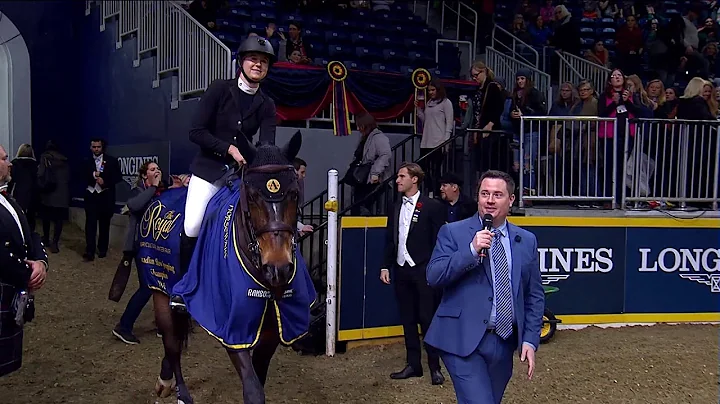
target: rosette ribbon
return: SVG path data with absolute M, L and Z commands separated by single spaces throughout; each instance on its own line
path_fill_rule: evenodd
M 335 136 L 346 136 L 351 133 L 350 118 L 350 114 L 347 97 L 347 93 L 345 83 L 347 76 L 347 70 L 343 63 L 337 61 L 333 61 L 328 64 L 327 69 L 332 80 L 332 89 L 333 97 L 332 101 L 333 123 L 333 131 Z
M 415 89 L 414 92 L 414 101 L 422 101 L 426 103 L 427 93 L 426 93 L 430 80 L 430 73 L 426 69 L 418 68 L 412 72 L 412 82 Z M 419 118 L 418 120 L 417 107 L 414 116 L 413 114 L 415 134 L 422 134 L 423 130 L 423 123 Z

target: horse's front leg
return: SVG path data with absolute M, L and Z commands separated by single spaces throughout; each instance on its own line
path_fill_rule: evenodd
M 253 361 L 250 349 L 240 350 L 233 350 L 227 349 L 228 354 L 236 370 L 240 377 L 243 387 L 243 400 L 244 404 L 265 404 L 265 397 L 264 388 L 253 367 Z
M 268 371 L 271 360 L 280 342 L 279 331 L 276 318 L 273 309 L 265 317 L 259 340 L 252 352 L 252 360 L 255 371 L 262 385 L 265 386 Z

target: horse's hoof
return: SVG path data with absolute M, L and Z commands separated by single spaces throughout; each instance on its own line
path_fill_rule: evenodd
M 155 386 L 155 391 L 157 396 L 161 398 L 165 398 L 169 397 L 172 393 L 176 386 L 174 378 L 170 380 L 162 380 L 159 376 Z
M 187 388 L 186 385 L 182 384 L 183 385 L 178 385 L 175 387 L 177 396 L 177 404 L 194 404 L 192 397 L 191 397 Z

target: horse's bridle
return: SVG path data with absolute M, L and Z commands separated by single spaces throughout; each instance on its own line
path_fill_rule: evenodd
M 280 175 L 287 171 L 294 177 L 293 183 L 285 189 L 279 189 L 275 198 L 274 203 L 281 202 L 287 198 L 289 191 L 297 189 L 297 175 L 293 165 L 271 164 L 249 168 L 243 165 L 239 170 L 240 186 L 240 220 L 244 230 L 242 234 L 243 241 L 239 247 L 247 258 L 255 267 L 259 269 L 261 265 L 261 251 L 258 240 L 259 236 L 266 233 L 277 232 L 289 232 L 292 236 L 292 254 L 295 255 L 295 235 L 296 231 L 295 227 L 287 224 L 279 220 L 272 220 L 261 228 L 255 229 L 250 219 L 251 214 L 248 201 L 250 195 L 247 191 L 248 185 L 246 176 L 255 174 Z

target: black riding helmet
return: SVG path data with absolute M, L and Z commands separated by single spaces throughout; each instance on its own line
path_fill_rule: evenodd
M 242 62 L 245 55 L 249 53 L 257 53 L 265 55 L 269 58 L 269 66 L 275 62 L 276 58 L 274 49 L 269 40 L 259 36 L 251 36 L 242 42 L 237 51 L 236 58 L 238 66 L 245 79 L 251 82 L 256 82 L 249 78 L 242 68 Z

